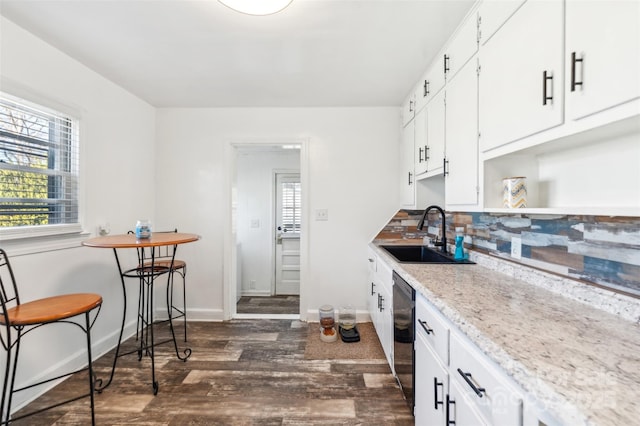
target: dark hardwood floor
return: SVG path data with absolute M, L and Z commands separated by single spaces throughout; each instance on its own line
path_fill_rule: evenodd
M 300 298 L 296 295 L 287 295 L 283 296 L 271 296 L 267 297 L 245 296 L 241 297 L 237 304 L 237 313 L 266 314 L 299 314 L 299 308 Z
M 96 420 L 98 425 L 343 425 L 413 425 L 413 419 L 385 360 L 311 360 L 304 357 L 309 326 L 297 320 L 270 320 L 260 319 L 210 323 L 196 322 L 188 323 L 189 345 L 193 351 L 191 358 L 184 362 L 177 359 L 171 344 L 156 347 L 156 363 L 159 392 L 155 397 L 152 392 L 149 359 L 145 357 L 139 362 L 135 354 L 120 358 L 113 383 L 104 391 L 96 396 Z M 83 399 L 13 423 L 23 425 L 90 425 L 89 399 Z M 86 389 L 86 374 L 79 374 L 70 378 L 28 406 L 28 410 Z M 109 353 L 95 362 L 98 377 L 106 378 L 113 354 Z M 157 326 L 157 334 L 168 334 L 168 326 Z M 131 339 L 126 343 L 130 346 L 136 343 Z

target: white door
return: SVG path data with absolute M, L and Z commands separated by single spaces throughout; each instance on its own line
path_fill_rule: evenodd
M 300 295 L 300 241 L 301 219 L 301 192 L 300 175 L 293 173 L 276 173 L 276 210 L 275 215 L 276 221 L 275 244 L 275 295 Z

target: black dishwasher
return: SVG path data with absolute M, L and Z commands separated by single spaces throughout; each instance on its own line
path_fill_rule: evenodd
M 401 388 L 412 414 L 414 410 L 414 323 L 415 291 L 409 284 L 394 271 L 393 274 L 393 313 L 394 335 L 394 368 L 397 380 Z

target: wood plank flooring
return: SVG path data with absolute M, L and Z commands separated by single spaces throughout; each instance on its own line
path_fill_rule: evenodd
M 299 308 L 300 298 L 296 295 L 287 295 L 283 296 L 271 296 L 267 297 L 245 296 L 241 297 L 237 304 L 237 313 L 266 314 L 299 314 Z
M 138 360 L 135 354 L 120 358 L 113 383 L 102 393 L 96 395 L 96 421 L 98 425 L 262 425 L 413 425 L 413 419 L 385 360 L 305 360 L 304 355 L 309 325 L 296 320 L 236 320 L 220 323 L 198 322 L 188 323 L 189 345 L 194 352 L 186 363 L 177 359 L 172 345 L 166 344 L 156 348 L 156 368 L 159 391 L 156 397 L 152 394 L 149 358 Z M 36 426 L 53 425 L 90 425 L 89 399 L 84 399 L 11 424 Z M 72 377 L 28 406 L 28 411 L 86 388 L 86 373 Z M 113 356 L 111 352 L 95 362 L 98 377 L 105 379 Z M 166 326 L 157 332 L 168 334 Z M 128 345 L 135 343 L 131 338 Z

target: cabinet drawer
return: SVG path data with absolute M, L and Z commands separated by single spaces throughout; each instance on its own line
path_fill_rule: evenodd
M 416 317 L 416 322 L 415 327 L 417 336 L 421 336 L 432 349 L 439 358 L 443 365 L 449 365 L 449 327 L 441 315 L 421 294 L 417 296 L 415 313 Z
M 474 408 L 485 420 L 488 424 L 501 425 L 522 425 L 522 393 L 498 367 L 493 364 L 476 348 L 456 333 L 451 333 L 451 351 L 450 355 L 451 367 L 451 381 L 455 380 L 464 392 L 466 399 L 473 402 Z

